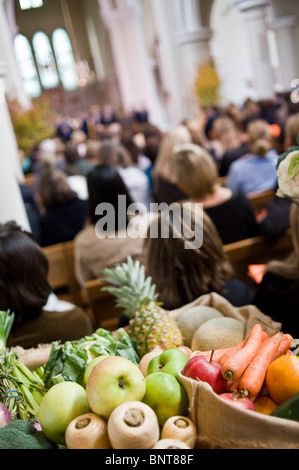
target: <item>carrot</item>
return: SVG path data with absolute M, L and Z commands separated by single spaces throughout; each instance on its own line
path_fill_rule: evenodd
M 231 355 L 240 350 L 244 347 L 246 343 L 248 338 L 246 338 L 234 346 L 225 349 L 222 354 L 218 361 L 222 366 L 224 363 Z
M 277 351 L 282 338 L 282 333 L 280 332 L 270 336 L 268 340 L 264 341 L 262 345 L 243 374 L 240 381 L 238 388 L 242 395 L 247 396 L 252 399 L 257 396 L 261 389 L 263 385 L 265 377 L 268 367 Z
M 252 360 L 259 349 L 261 345 L 262 341 L 262 326 L 258 323 L 252 327 L 248 339 L 244 347 L 240 350 L 236 352 L 226 360 L 222 367 L 221 373 L 224 378 L 228 380 L 234 380 L 239 379 Z
M 292 343 L 293 339 L 293 337 L 289 334 L 283 334 L 282 338 L 277 351 L 273 357 L 272 362 L 279 357 L 287 353 Z
M 263 330 L 262 333 L 262 342 L 265 340 L 269 338 L 268 334 Z

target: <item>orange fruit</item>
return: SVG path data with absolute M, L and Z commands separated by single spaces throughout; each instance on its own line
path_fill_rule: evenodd
M 266 395 L 260 395 L 254 402 L 255 407 L 257 412 L 268 415 L 278 407 L 278 404 L 274 402 L 270 396 Z
M 299 392 L 299 357 L 292 355 L 283 355 L 274 360 L 268 367 L 265 379 L 265 384 L 269 395 L 276 403 L 281 404 L 294 395 Z

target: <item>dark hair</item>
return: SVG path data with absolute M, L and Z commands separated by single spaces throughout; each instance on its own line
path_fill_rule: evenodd
M 77 146 L 72 142 L 68 142 L 65 146 L 64 150 L 64 154 L 66 162 L 71 165 L 77 162 L 80 158 L 77 148 Z
M 159 293 L 159 300 L 164 303 L 165 308 L 170 309 L 178 308 L 192 301 L 199 296 L 212 292 L 216 292 L 223 296 L 225 282 L 233 275 L 233 269 L 223 249 L 223 245 L 216 228 L 208 215 L 195 203 L 181 203 L 180 223 L 184 230 L 180 236 L 176 236 L 177 226 L 177 221 L 160 213 L 157 218 L 151 223 L 145 243 L 145 255 L 147 271 Z M 184 243 L 192 239 L 196 225 L 195 211 L 202 211 L 202 224 L 201 228 L 203 237 L 202 244 L 199 248 L 186 249 Z M 183 214 L 187 215 L 189 211 L 191 226 L 185 224 Z M 168 224 L 169 230 L 169 237 L 162 236 L 162 232 Z M 150 234 L 153 227 L 157 228 L 157 236 L 151 238 Z
M 118 231 L 126 228 L 128 223 L 128 218 L 126 218 L 126 226 L 119 226 L 119 211 L 118 196 L 122 195 L 126 196 L 126 210 L 133 201 L 124 182 L 123 181 L 116 168 L 112 166 L 97 165 L 87 174 L 87 183 L 89 196 L 88 209 L 89 220 L 94 226 L 104 215 L 97 215 L 95 214 L 97 206 L 102 203 L 107 203 L 113 205 L 115 216 L 115 230 Z
M 14 222 L 9 222 L 0 226 L 0 310 L 9 310 L 15 314 L 14 324 L 35 318 L 40 314 L 51 292 L 51 287 L 48 281 L 48 261 L 38 244 L 20 227 Z
M 42 202 L 43 206 L 47 209 L 52 206 L 56 205 L 65 204 L 77 198 L 77 193 L 73 191 L 69 185 L 66 174 L 61 170 L 55 168 L 49 167 L 51 168 L 46 168 L 41 171 L 39 180 L 38 191 L 40 197 Z

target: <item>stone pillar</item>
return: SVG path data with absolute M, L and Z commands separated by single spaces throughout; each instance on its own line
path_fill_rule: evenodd
M 242 14 L 245 22 L 247 33 L 249 49 L 251 57 L 251 62 L 254 86 L 257 94 L 257 99 L 272 99 L 274 96 L 274 75 L 271 64 L 267 33 L 267 24 L 266 20 L 267 8 L 269 4 L 267 0 L 235 0 L 235 5 Z
M 4 0 L 0 0 L 0 62 L 7 64 L 7 71 L 6 84 L 5 82 L 7 96 L 11 99 L 16 99 L 20 105 L 27 109 L 31 106 L 31 101 L 24 91 L 23 82 L 17 62 L 14 52 L 12 33 L 11 33 L 4 7 Z
M 150 121 L 159 127 L 164 128 L 167 120 L 162 106 L 159 101 L 149 57 L 148 57 L 143 29 L 142 20 L 143 7 L 139 0 L 99 0 L 100 11 L 103 21 L 109 32 L 112 50 L 124 111 L 129 112 L 134 108 L 144 106 L 148 109 Z
M 290 15 L 274 19 L 271 23 L 270 26 L 275 33 L 280 64 L 282 84 L 283 90 L 289 90 L 291 86 L 292 81 L 299 78 L 299 56 L 297 40 L 297 32 L 296 28 L 298 24 L 297 17 Z
M 199 66 L 210 62 L 212 58 L 210 46 L 210 41 L 213 34 L 212 30 L 208 26 L 203 26 L 200 11 L 200 5 L 198 0 L 184 0 L 181 5 L 182 7 L 184 29 L 183 29 L 175 34 L 175 39 L 180 49 L 182 62 L 184 70 L 185 84 L 185 99 L 188 101 L 190 110 L 190 118 L 192 116 L 198 107 L 197 99 L 194 94 L 194 90 L 195 80 L 198 73 Z
M 151 4 L 153 13 L 156 30 L 157 46 L 159 61 L 159 69 L 163 90 L 165 94 L 165 98 L 170 124 L 175 125 L 182 121 L 182 117 L 188 116 L 188 107 L 186 106 L 185 87 L 185 77 L 181 65 L 179 54 L 178 46 L 173 36 L 177 30 L 177 21 L 172 21 L 175 19 L 182 20 L 181 12 L 175 10 L 181 5 L 175 0 L 152 0 Z
M 30 226 L 20 189 L 18 179 L 18 174 L 16 160 L 17 145 L 14 138 L 14 134 L 5 96 L 4 73 L 3 65 L 0 69 L 0 129 L 1 141 L 0 164 L 0 222 L 4 223 L 10 220 L 14 220 L 19 224 L 30 230 Z

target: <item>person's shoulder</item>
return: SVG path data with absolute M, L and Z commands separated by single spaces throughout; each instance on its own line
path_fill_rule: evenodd
M 232 161 L 231 167 L 233 170 L 237 170 L 241 168 L 241 169 L 253 160 L 254 156 L 252 154 L 248 153 L 244 155 L 243 155 L 233 162 Z

